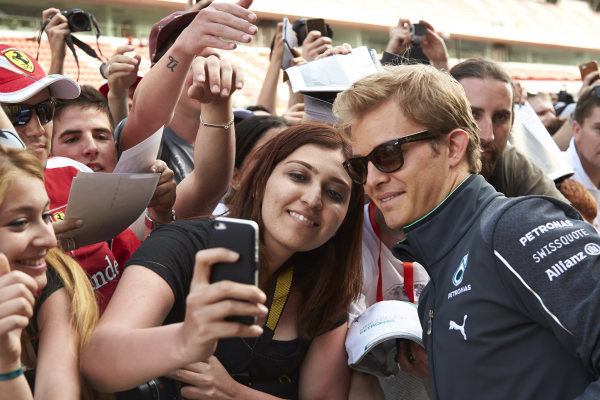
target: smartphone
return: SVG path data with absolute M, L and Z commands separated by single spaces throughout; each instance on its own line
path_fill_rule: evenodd
M 596 61 L 589 61 L 589 62 L 579 65 L 580 75 L 581 73 L 581 79 L 583 80 L 588 74 L 598 70 L 598 65 Z
M 210 227 L 209 234 L 209 240 L 210 248 L 223 247 L 236 252 L 240 255 L 238 260 L 233 263 L 217 263 L 212 266 L 210 278 L 210 283 L 214 282 L 226 280 L 247 284 L 258 285 L 258 242 L 259 238 L 258 231 L 258 225 L 255 221 L 223 217 L 219 217 L 214 219 Z M 227 320 L 239 322 L 249 325 L 255 323 L 255 318 L 251 317 L 228 317 Z
M 286 69 L 292 67 L 291 62 L 293 58 L 295 58 L 294 54 L 292 50 L 298 46 L 298 41 L 296 35 L 288 18 L 284 17 L 283 19 L 282 36 L 284 44 L 284 51 L 282 59 L 281 68 L 285 70 Z
M 326 24 L 324 19 L 319 18 L 317 19 L 307 19 L 305 22 L 306 34 L 307 34 L 312 31 L 319 31 L 323 37 L 328 37 L 327 29 Z

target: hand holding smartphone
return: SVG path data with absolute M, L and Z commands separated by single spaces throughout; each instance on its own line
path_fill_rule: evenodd
M 318 31 L 320 32 L 322 36 L 328 36 L 326 24 L 324 19 L 319 18 L 317 19 L 307 19 L 305 22 L 306 36 L 309 32 L 314 31 Z
M 589 62 L 579 65 L 580 75 L 581 73 L 581 79 L 584 80 L 587 75 L 595 71 L 598 71 L 598 65 L 596 61 L 589 61 Z
M 258 226 L 256 222 L 249 220 L 220 217 L 214 219 L 209 232 L 209 240 L 210 248 L 222 247 L 239 253 L 239 259 L 233 263 L 217 263 L 212 266 L 210 278 L 211 283 L 224 280 L 228 280 L 245 284 L 258 285 Z M 231 317 L 226 320 L 240 322 L 250 326 L 255 322 L 255 318 L 249 317 Z

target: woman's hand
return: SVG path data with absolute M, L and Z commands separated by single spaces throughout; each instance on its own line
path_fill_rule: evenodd
M 331 38 L 322 35 L 320 31 L 309 31 L 302 45 L 302 57 L 308 62 L 317 59 L 318 56 L 326 51 L 332 47 L 332 42 Z
M 20 271 L 11 271 L 8 261 L 5 255 L 0 252 L 0 373 L 12 371 L 18 368 L 20 364 L 21 350 L 21 331 L 28 326 L 30 319 L 33 315 L 35 296 L 38 290 L 38 285 L 32 277 Z
M 132 57 L 124 53 L 134 51 L 134 46 L 130 45 L 124 45 L 118 47 L 115 52 L 111 57 L 107 64 L 107 75 L 109 90 L 109 94 L 116 96 L 128 97 L 129 88 L 136 82 L 141 58 L 141 56 L 137 54 Z
M 237 397 L 239 384 L 232 378 L 224 367 L 215 356 L 210 356 L 207 362 L 200 362 L 189 365 L 183 368 L 170 373 L 167 377 L 190 385 L 182 387 L 181 392 L 182 397 L 192 400 L 196 399 L 201 400 L 207 399 L 218 400 L 231 400 Z
M 237 90 L 242 90 L 244 83 L 244 75 L 242 69 L 236 65 L 231 63 L 227 60 L 212 55 L 207 57 L 196 57 L 192 65 L 193 76 L 193 80 L 188 89 L 188 96 L 203 103 L 207 103 L 226 100 Z
M 249 326 L 241 323 L 225 321 L 226 317 L 237 316 L 246 316 L 258 318 L 266 316 L 268 310 L 264 305 L 267 296 L 256 286 L 227 281 L 210 283 L 210 273 L 212 265 L 219 263 L 233 263 L 239 258 L 239 254 L 223 248 L 216 248 L 199 251 L 196 255 L 195 267 L 189 293 L 186 300 L 186 312 L 182 332 L 182 360 L 191 358 L 200 361 L 207 360 L 209 356 L 213 354 L 219 339 L 230 337 L 259 337 L 262 333 L 262 327 L 254 324 Z
M 148 205 L 148 211 L 152 219 L 161 223 L 168 223 L 172 221 L 172 211 L 176 198 L 176 182 L 173 180 L 174 174 L 172 170 L 168 168 L 167 164 L 161 160 L 155 160 L 151 168 L 151 173 L 160 173 L 159 181 L 155 190 L 153 196 Z

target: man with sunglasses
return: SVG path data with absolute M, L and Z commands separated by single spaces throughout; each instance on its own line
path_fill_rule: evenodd
M 582 92 L 577 102 L 573 117 L 574 121 L 571 128 L 573 133 L 573 137 L 570 141 L 569 147 L 564 153 L 565 158 L 575 172 L 572 178 L 583 185 L 592 195 L 596 201 L 598 212 L 593 225 L 600 230 L 600 133 L 600 86 L 594 86 Z
M 425 65 L 391 67 L 362 79 L 336 97 L 334 108 L 340 126 L 351 138 L 355 156 L 343 163 L 351 178 L 365 186 L 365 191 L 383 213 L 387 227 L 404 230 L 406 238 L 393 247 L 394 255 L 404 261 L 418 261 L 429 273 L 431 280 L 420 296 L 419 311 L 435 398 L 464 399 L 494 398 L 595 399 L 600 392 L 600 282 L 600 237 L 590 225 L 583 222 L 576 210 L 562 202 L 547 196 L 503 197 L 478 173 L 481 167 L 478 128 L 471 112 L 471 107 L 460 85 L 447 74 Z M 420 367 L 421 360 L 399 352 L 400 365 L 409 372 Z

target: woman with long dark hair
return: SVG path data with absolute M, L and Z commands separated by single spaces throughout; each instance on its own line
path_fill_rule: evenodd
M 154 377 L 167 374 L 173 379 L 193 384 L 180 390 L 185 398 L 252 398 L 347 399 L 349 375 L 344 344 L 349 303 L 359 295 L 361 287 L 360 251 L 362 220 L 362 187 L 351 182 L 341 163 L 351 155 L 350 145 L 339 133 L 327 125 L 310 123 L 288 128 L 261 147 L 256 154 L 257 161 L 248 171 L 230 203 L 230 217 L 255 220 L 260 228 L 260 246 L 259 291 L 256 287 L 229 282 L 208 283 L 209 268 L 214 263 L 235 261 L 237 255 L 223 249 L 208 249 L 207 232 L 211 219 L 180 221 L 156 229 L 129 261 L 115 294 L 101 320 L 82 359 L 82 366 L 89 379 L 101 390 L 110 391 L 129 389 Z M 224 320 L 234 315 L 259 317 L 256 324 L 249 326 Z

